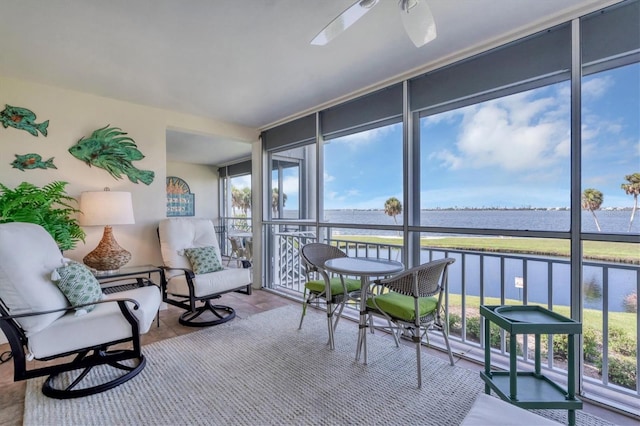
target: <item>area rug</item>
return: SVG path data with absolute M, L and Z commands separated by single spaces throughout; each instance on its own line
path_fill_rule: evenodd
M 312 309 L 308 311 L 302 330 L 298 330 L 300 307 L 288 306 L 148 345 L 143 348 L 149 362 L 142 373 L 128 382 L 107 392 L 75 400 L 55 400 L 43 396 L 40 389 L 43 379 L 28 380 L 25 402 L 24 425 L 264 425 L 458 425 L 484 387 L 478 372 L 450 365 L 445 360 L 425 354 L 423 358 L 423 388 L 417 389 L 414 349 L 409 347 L 396 348 L 392 340 L 379 333 L 368 335 L 368 365 L 354 360 L 357 328 L 353 322 L 343 321 L 335 334 L 335 350 L 331 351 L 327 345 L 326 316 Z M 577 411 L 578 425 L 611 425 L 602 419 Z M 535 410 L 540 414 L 566 424 L 566 410 Z

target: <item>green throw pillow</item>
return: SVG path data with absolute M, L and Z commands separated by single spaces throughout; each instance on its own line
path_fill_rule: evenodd
M 184 250 L 185 255 L 191 263 L 193 272 L 196 274 L 204 274 L 219 271 L 223 269 L 221 262 L 216 253 L 215 249 L 211 246 L 206 247 L 190 248 Z
M 91 271 L 84 265 L 74 261 L 70 261 L 67 265 L 57 268 L 52 275 L 52 279 L 71 304 L 73 306 L 94 302 L 102 300 L 104 296 L 99 283 Z M 82 306 L 76 309 L 76 315 L 80 315 L 89 312 L 94 309 L 95 305 Z

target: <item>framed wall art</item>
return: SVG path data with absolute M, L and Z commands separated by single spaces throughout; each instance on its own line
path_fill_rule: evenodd
M 173 176 L 167 176 L 166 181 L 167 209 L 166 217 L 193 216 L 195 215 L 195 194 L 191 193 L 188 184 L 181 178 Z

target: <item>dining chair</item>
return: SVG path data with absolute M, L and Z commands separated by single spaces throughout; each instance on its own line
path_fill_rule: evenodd
M 228 239 L 231 245 L 231 252 L 229 255 L 227 262 L 227 266 L 229 266 L 231 260 L 235 257 L 238 268 L 241 264 L 242 260 L 249 260 L 248 258 L 247 251 L 244 245 L 241 237 L 233 236 L 229 236 Z
M 300 254 L 307 277 L 305 285 L 303 306 L 298 330 L 301 329 L 308 304 L 315 302 L 324 302 L 326 306 L 327 321 L 330 349 L 334 350 L 334 333 L 345 305 L 350 298 L 350 293 L 360 291 L 360 280 L 339 276 L 330 278 L 328 273 L 324 268 L 324 264 L 327 260 L 342 257 L 347 257 L 347 254 L 335 246 L 323 243 L 310 243 L 301 247 Z
M 452 258 L 445 258 L 426 263 L 407 270 L 388 278 L 375 280 L 373 284 L 379 286 L 378 291 L 367 298 L 366 305 L 367 313 L 370 317 L 369 324 L 374 324 L 370 315 L 377 315 L 385 318 L 392 324 L 391 331 L 397 338 L 405 332 L 409 332 L 413 341 L 416 345 L 418 387 L 421 388 L 421 347 L 422 339 L 431 327 L 440 330 L 443 334 L 444 339 L 451 365 L 455 365 L 448 338 L 448 330 L 445 323 L 446 313 L 446 306 L 443 299 L 446 291 L 448 268 L 456 260 Z

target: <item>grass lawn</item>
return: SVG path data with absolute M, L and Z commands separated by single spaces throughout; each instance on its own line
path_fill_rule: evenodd
M 542 255 L 564 257 L 569 257 L 570 251 L 570 245 L 568 240 L 537 238 L 498 237 L 445 237 L 441 238 L 421 238 L 421 247 L 465 250 Z M 619 243 L 592 241 L 585 241 L 583 245 L 583 255 L 585 259 L 635 264 L 640 264 L 640 244 L 630 243 Z M 349 236 L 339 236 L 339 240 L 345 240 L 380 244 L 399 245 L 403 244 L 402 238 L 392 237 L 355 235 Z
M 637 328 L 637 313 L 615 312 L 608 312 L 608 324 L 609 328 L 616 328 L 622 330 L 630 336 L 635 336 Z M 583 319 L 582 323 L 601 330 L 603 322 L 603 314 L 601 310 L 589 309 L 583 309 Z M 466 295 L 466 308 L 473 307 L 479 311 L 480 299 L 478 296 L 470 296 Z M 449 308 L 461 308 L 461 295 L 457 294 L 449 294 Z M 553 311 L 559 314 L 569 318 L 570 316 L 569 306 L 553 306 Z M 485 305 L 501 305 L 499 298 L 491 298 L 487 297 L 483 300 Z M 522 305 L 521 301 L 506 299 L 505 305 Z M 538 304 L 541 306 L 546 307 L 545 305 Z

